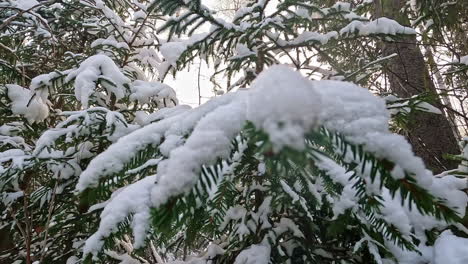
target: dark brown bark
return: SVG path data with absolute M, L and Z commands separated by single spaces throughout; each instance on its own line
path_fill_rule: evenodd
M 427 167 L 436 173 L 449 169 L 456 168 L 457 162 L 443 158 L 444 154 L 459 154 L 458 142 L 453 133 L 448 120 L 445 115 L 440 115 L 429 113 L 417 112 L 414 116 L 410 125 L 406 130 L 405 135 L 411 144 L 415 153 L 424 160 Z M 431 78 L 422 53 L 420 49 L 416 44 L 416 36 L 406 36 L 395 42 L 385 42 L 382 46 L 384 56 L 396 53 L 399 54 L 389 61 L 386 70 L 387 70 L 391 91 L 400 97 L 405 98 L 420 94 L 424 92 L 428 92 L 432 94 L 437 94 L 435 86 Z M 407 24 L 409 19 L 399 12 L 404 1 L 400 0 L 381 0 L 376 2 L 376 14 L 397 20 L 401 24 Z M 436 97 L 434 104 L 436 106 L 442 105 L 440 99 Z

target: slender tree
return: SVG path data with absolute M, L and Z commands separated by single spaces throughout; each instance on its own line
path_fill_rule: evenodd
M 409 35 L 397 41 L 383 43 L 382 48 L 383 55 L 398 54 L 388 62 L 386 70 L 391 91 L 400 97 L 406 98 L 425 93 L 433 95 L 433 103 L 443 110 L 443 105 L 434 84 L 431 78 L 422 53 L 417 44 L 415 35 Z M 432 115 L 428 113 L 421 112 L 415 114 L 412 121 L 406 130 L 406 136 L 412 145 L 415 152 L 418 156 L 422 157 L 428 167 L 435 172 L 441 172 L 448 169 L 452 169 L 457 166 L 457 162 L 443 157 L 447 154 L 455 155 L 459 153 L 457 141 L 450 124 L 445 115 Z M 375 1 L 375 14 L 379 17 L 388 17 L 394 19 L 400 23 L 405 25 L 409 24 L 408 16 L 401 10 L 407 7 L 405 1 L 383 0 Z

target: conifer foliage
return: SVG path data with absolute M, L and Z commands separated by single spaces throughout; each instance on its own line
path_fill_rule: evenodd
M 405 138 L 391 132 L 411 121 L 410 112 L 421 111 L 444 114 L 425 101 L 426 93 L 412 98 L 380 97 L 357 85 L 374 87 L 387 57 L 371 56 L 354 66 L 342 61 L 345 51 L 360 42 L 398 41 L 400 36 L 417 34 L 416 30 L 387 18 L 369 19 L 373 1 L 354 3 L 296 0 L 272 1 L 248 1 L 230 18 L 224 18 L 197 0 L 112 1 L 94 0 L 8 0 L 0 4 L 0 192 L 1 226 L 0 262 L 15 263 L 236 263 L 441 263 L 440 256 L 449 246 L 454 250 L 450 260 L 460 264 L 467 256 L 457 251 L 468 231 L 462 223 L 468 199 L 466 193 L 466 143 L 457 169 L 435 176 L 413 152 Z M 214 69 L 213 82 L 227 93 L 195 108 L 179 104 L 174 90 L 164 82 L 166 75 L 177 72 L 202 59 Z M 315 62 L 325 63 L 329 69 L 313 66 Z M 214 80 L 221 75 L 225 85 Z

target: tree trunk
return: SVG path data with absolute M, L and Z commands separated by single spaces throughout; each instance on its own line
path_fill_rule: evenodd
M 427 167 L 435 173 L 439 173 L 445 170 L 456 168 L 457 162 L 443 158 L 443 154 L 459 154 L 458 142 L 453 133 L 448 120 L 443 114 L 439 115 L 430 113 L 417 112 L 407 130 L 405 135 L 411 144 L 416 155 L 423 159 Z M 410 97 L 425 92 L 437 95 L 437 91 L 426 66 L 422 52 L 416 44 L 416 36 L 406 36 L 399 39 L 395 42 L 384 42 L 382 47 L 384 57 L 394 53 L 399 54 L 389 61 L 386 70 L 388 75 L 391 91 L 399 97 Z M 395 20 L 404 25 L 409 24 L 408 17 L 400 11 L 404 4 L 404 0 L 377 0 L 375 12 L 378 17 L 384 16 Z M 436 106 L 441 105 L 440 98 L 436 97 L 434 104 Z

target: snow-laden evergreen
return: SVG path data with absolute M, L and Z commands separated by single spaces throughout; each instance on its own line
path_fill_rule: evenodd
M 267 165 L 263 170 L 275 174 L 281 172 L 285 175 L 276 175 L 281 184 L 275 189 L 273 180 L 256 169 L 249 172 L 260 176 L 251 180 L 266 195 L 260 206 L 246 210 L 244 202 L 227 207 L 220 227 L 223 232 L 231 221 L 234 225 L 228 232 L 227 242 L 242 241 L 255 234 L 255 230 L 263 230 L 262 245 L 268 249 L 264 254 L 247 247 L 237 258 L 245 258 L 242 263 L 268 263 L 273 248 L 280 251 L 283 245 L 277 239 L 290 229 L 293 241 L 298 239 L 286 256 L 293 257 L 292 250 L 308 250 L 299 243 L 305 232 L 292 219 L 305 219 L 322 222 L 316 218 L 324 202 L 332 213 L 326 222 L 333 222 L 345 215 L 353 219 L 364 236 L 353 250 L 359 250 L 365 243 L 378 263 L 385 257 L 380 255 L 379 248 L 384 248 L 397 257 L 406 258 L 399 248 L 414 249 L 418 247 L 411 240 L 428 241 L 425 232 L 434 228 L 442 228 L 451 222 L 451 218 L 464 216 L 467 197 L 462 190 L 466 187 L 466 181 L 450 176 L 435 178 L 424 166 L 421 160 L 412 154 L 410 146 L 403 138 L 388 132 L 388 115 L 384 101 L 372 95 L 364 89 L 347 83 L 332 81 L 310 81 L 284 66 L 275 66 L 258 76 L 250 89 L 225 95 L 200 107 L 147 126 L 122 138 L 93 160 L 81 175 L 77 188 L 82 191 L 123 170 L 122 164 L 127 164 L 142 150 L 152 146 L 163 150 L 156 175 L 147 177 L 122 189 L 107 202 L 101 215 L 99 230 L 87 240 L 83 252 L 97 254 L 104 244 L 102 240 L 118 230 L 118 225 L 130 216 L 136 247 L 140 247 L 150 226 L 150 208 L 159 208 L 184 193 L 195 197 L 194 210 L 206 210 L 207 215 L 217 215 L 219 208 L 210 208 L 211 198 L 226 195 L 212 184 L 226 184 L 239 176 L 226 177 L 222 169 L 230 164 L 236 146 L 231 143 L 244 137 L 256 155 L 249 157 L 250 162 L 260 160 Z M 297 205 L 298 215 L 271 206 L 272 200 L 282 196 Z M 292 151 L 313 163 L 301 169 L 297 159 L 290 159 L 282 151 Z M 252 141 L 248 137 L 247 123 L 265 136 L 261 141 Z M 283 157 L 290 167 L 290 171 L 278 170 Z M 454 211 L 452 215 L 440 215 L 440 206 Z M 284 219 L 288 219 L 292 228 L 280 228 Z M 212 174 L 200 175 L 206 168 L 213 168 Z M 288 215 L 276 224 L 275 215 Z M 246 199 L 253 190 L 244 185 Z M 308 195 L 317 199 L 315 204 L 305 199 Z M 432 199 L 431 203 L 425 205 L 422 199 Z M 334 187 L 330 190 L 325 185 L 326 181 Z M 258 255 L 262 255 L 264 260 L 257 260 Z M 323 133 L 320 138 L 313 133 Z M 379 231 L 384 235 L 374 237 Z
M 467 262 L 467 230 L 463 222 L 467 202 L 467 139 L 460 143 L 461 155 L 450 157 L 461 162 L 458 168 L 434 175 L 414 153 L 405 138 L 392 132 L 405 129 L 415 111 L 444 116 L 446 109 L 427 103 L 432 95 L 423 94 L 404 99 L 377 91 L 386 78 L 381 76 L 386 63 L 399 54 L 382 54 L 368 50 L 421 32 L 417 25 L 430 23 L 426 5 L 410 0 L 411 12 L 425 15 L 405 25 L 387 17 L 373 18 L 373 1 L 324 2 L 319 0 L 247 1 L 228 18 L 199 1 L 164 0 L 144 1 L 65 0 L 61 1 L 9 0 L 0 4 L 0 182 L 1 235 L 5 234 L 5 247 L 0 242 L 0 262 L 18 263 L 189 263 L 196 264 L 231 263 L 402 263 L 461 264 Z M 180 104 L 175 92 L 165 81 L 171 73 L 178 79 L 178 72 L 201 62 L 214 71 L 211 79 L 217 96 L 196 108 Z M 466 69 L 465 57 L 460 56 L 448 63 L 453 75 Z

